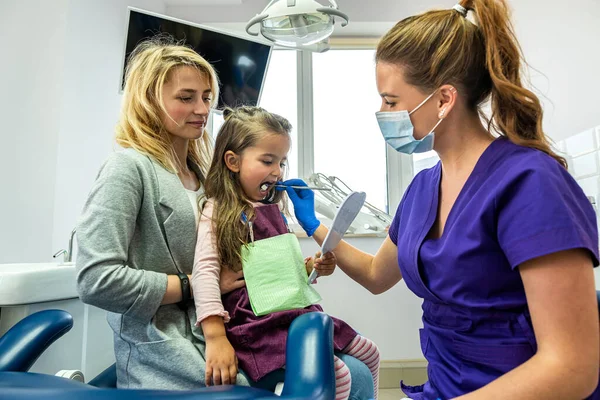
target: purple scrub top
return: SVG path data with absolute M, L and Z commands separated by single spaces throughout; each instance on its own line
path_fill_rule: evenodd
M 557 161 L 541 151 L 517 145 L 504 138 L 499 138 L 489 145 L 480 158 L 451 209 L 442 236 L 438 239 L 426 239 L 437 217 L 441 164 L 419 173 L 410 184 L 399 207 L 389 230 L 390 239 L 397 245 L 399 266 L 407 287 L 423 300 L 423 327 L 420 331 L 421 348 L 428 363 L 428 382 L 420 386 L 401 386 L 405 393 L 413 399 L 448 399 L 476 390 L 523 363 L 535 354 L 537 347 L 522 281 L 517 267 L 524 262 L 545 255 L 568 249 L 583 248 L 589 251 L 594 266 L 598 265 L 598 236 L 595 211 L 577 183 Z M 592 399 L 600 399 L 598 389 Z

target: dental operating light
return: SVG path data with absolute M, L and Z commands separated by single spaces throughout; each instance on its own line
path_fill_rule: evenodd
M 276 44 L 282 46 L 315 51 L 324 51 L 329 48 L 328 39 L 333 32 L 336 17 L 343 18 L 341 26 L 346 26 L 348 22 L 348 16 L 339 10 L 335 0 L 329 0 L 330 6 L 324 6 L 314 0 L 272 0 L 261 13 L 257 15 L 249 21 L 246 27 L 246 33 L 257 37 L 259 33 L 264 37 Z M 258 33 L 249 30 L 256 24 L 261 24 Z

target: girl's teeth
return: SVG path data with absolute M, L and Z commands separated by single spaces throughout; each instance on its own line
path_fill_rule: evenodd
M 268 189 L 269 185 L 267 183 L 263 183 L 265 184 L 262 184 L 260 188 L 262 192 L 263 191 L 266 191 Z

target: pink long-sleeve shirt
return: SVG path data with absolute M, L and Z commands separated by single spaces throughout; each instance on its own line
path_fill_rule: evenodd
M 214 200 L 208 200 L 204 206 L 200 216 L 191 281 L 197 317 L 197 326 L 209 316 L 223 316 L 224 322 L 228 322 L 230 318 L 228 313 L 224 308 L 221 300 L 220 283 L 220 275 L 221 267 L 219 261 L 218 250 L 216 242 L 216 232 L 214 228 L 212 218 L 214 210 Z
M 213 226 L 214 200 L 208 200 L 201 212 L 198 228 L 197 242 L 191 280 L 197 315 L 197 325 L 207 318 L 214 315 L 222 317 L 225 322 L 229 322 L 230 316 L 224 308 L 221 300 L 220 285 L 220 277 L 221 267 L 219 263 L 218 248 L 216 242 L 216 233 Z M 257 202 L 252 204 L 255 209 L 260 208 L 262 212 L 257 212 L 254 218 L 255 224 L 253 230 L 255 236 L 260 239 L 284 233 L 289 231 L 285 219 L 282 215 L 278 206 L 273 204 L 269 205 Z M 240 225 L 244 223 L 240 220 Z

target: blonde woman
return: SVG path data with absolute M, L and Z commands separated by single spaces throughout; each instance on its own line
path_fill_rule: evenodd
M 120 119 L 116 131 L 116 140 L 125 150 L 112 154 L 102 167 L 83 210 L 78 226 L 77 287 L 83 301 L 108 311 L 108 321 L 114 332 L 118 387 L 177 389 L 196 388 L 204 384 L 204 357 L 205 345 L 201 330 L 194 328 L 196 318 L 189 283 L 196 239 L 197 197 L 201 194 L 205 175 L 212 151 L 209 136 L 205 129 L 210 110 L 217 102 L 219 87 L 217 76 L 211 65 L 190 48 L 157 39 L 140 44 L 131 55 L 127 71 Z M 223 280 L 224 292 L 243 285 L 233 277 Z M 247 385 L 247 380 L 241 375 L 236 382 Z
M 195 327 L 196 317 L 189 280 L 192 269 L 197 235 L 198 207 L 197 197 L 203 192 L 204 180 L 212 154 L 211 140 L 205 128 L 210 109 L 217 104 L 219 89 L 217 76 L 210 64 L 191 49 L 161 38 L 141 43 L 131 54 L 127 69 L 121 116 L 117 129 L 116 140 L 125 150 L 112 154 L 102 167 L 86 203 L 78 225 L 77 288 L 83 301 L 108 311 L 108 321 L 114 332 L 118 386 L 125 388 L 193 389 L 205 385 L 205 341 L 201 328 Z M 350 399 L 364 399 L 374 397 L 370 370 L 362 363 L 349 355 L 340 355 L 353 376 Z M 283 370 L 279 369 L 258 382 L 251 382 L 241 373 L 221 383 L 250 384 L 272 390 L 283 377 Z M 221 293 L 225 294 L 244 285 L 241 275 L 224 268 L 220 279 Z

